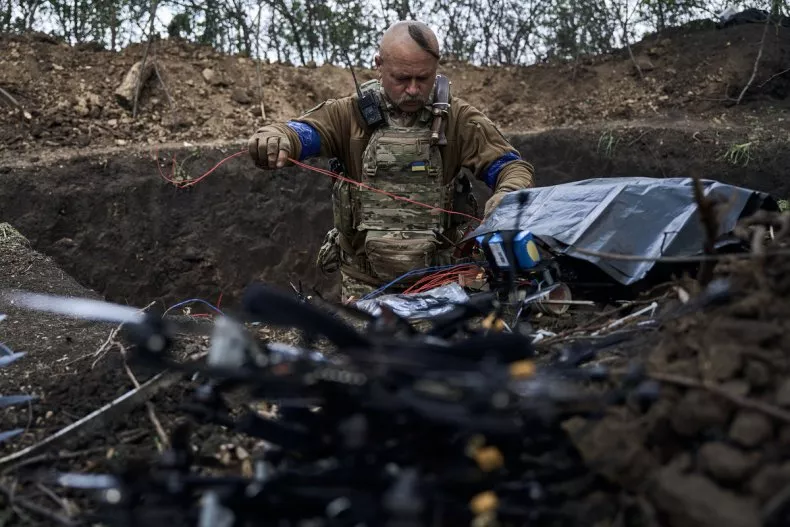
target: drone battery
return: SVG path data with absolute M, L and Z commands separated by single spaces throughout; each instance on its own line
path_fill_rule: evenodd
M 540 261 L 540 255 L 532 234 L 527 231 L 521 231 L 514 237 L 514 251 L 517 262 L 520 269 L 525 270 L 534 268 Z
M 541 259 L 539 251 L 532 234 L 527 231 L 521 231 L 516 234 L 513 239 L 513 253 L 515 260 L 513 263 L 508 257 L 508 253 L 505 247 L 506 242 L 501 233 L 494 233 L 476 237 L 476 241 L 483 251 L 489 263 L 493 268 L 502 270 L 509 269 L 514 265 L 520 270 L 527 271 L 537 266 Z
M 476 240 L 482 249 L 490 265 L 495 268 L 502 269 L 509 269 L 511 265 L 504 247 L 504 241 L 500 233 L 495 233 L 477 237 Z

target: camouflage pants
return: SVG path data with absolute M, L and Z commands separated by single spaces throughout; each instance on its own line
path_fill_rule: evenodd
M 378 288 L 351 276 L 343 270 L 341 270 L 341 301 L 346 302 L 351 298 L 358 300 Z
M 354 300 L 359 300 L 366 295 L 387 284 L 383 283 L 377 285 L 373 285 L 359 279 L 349 274 L 341 269 L 341 302 L 347 302 L 352 296 Z M 403 292 L 408 286 L 408 284 L 395 284 L 387 287 L 386 294 L 397 294 Z

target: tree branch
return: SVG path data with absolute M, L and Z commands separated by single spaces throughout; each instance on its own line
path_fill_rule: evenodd
M 261 75 L 261 66 L 260 45 L 261 17 L 263 1 L 259 0 L 259 6 L 256 25 L 256 66 L 258 89 L 258 95 L 262 118 L 262 122 L 266 122 L 265 106 L 264 105 L 262 84 Z
M 769 15 L 766 20 L 762 37 L 760 42 L 760 46 L 750 79 L 744 87 L 737 100 L 736 105 L 739 105 L 746 93 L 753 83 L 758 71 L 764 48 L 765 41 L 771 18 Z
M 133 109 L 133 119 L 135 119 L 137 115 L 138 103 L 139 95 L 143 77 L 142 73 L 145 69 L 145 64 L 153 42 L 153 37 L 154 25 L 156 18 L 156 11 L 158 4 L 158 0 L 152 0 L 149 29 L 148 34 L 148 43 L 144 52 L 140 71 L 141 73 L 137 80 L 137 83 L 134 96 Z
M 788 68 L 773 75 L 759 85 L 758 87 L 761 88 L 770 82 L 774 79 L 783 75 L 790 72 L 790 68 Z
M 11 105 L 21 109 L 21 105 L 13 98 L 13 96 L 1 87 L 0 88 L 0 100 L 5 100 Z
M 711 383 L 677 375 L 656 372 L 649 374 L 649 377 L 658 381 L 694 389 L 704 389 L 729 401 L 743 408 L 760 412 L 785 423 L 790 423 L 790 413 L 779 407 L 756 400 L 740 396 L 730 392 L 720 386 Z
M 76 526 L 76 523 L 70 519 L 28 500 L 23 498 L 14 497 L 12 490 L 0 484 L 0 493 L 5 494 L 11 503 L 20 506 L 27 510 L 56 524 L 66 526 Z
M 164 90 L 171 108 L 175 107 L 174 106 L 174 100 L 171 96 L 167 87 L 164 81 L 159 72 L 158 65 L 154 62 L 154 70 L 157 77 L 161 85 Z
M 713 200 L 705 197 L 701 181 L 698 177 L 695 177 L 693 186 L 694 196 L 700 216 L 700 220 L 705 232 L 705 241 L 703 246 L 704 254 L 710 256 L 714 255 L 715 241 L 718 231 L 718 222 L 716 216 Z M 708 260 L 701 263 L 700 267 L 699 282 L 704 286 L 708 284 L 712 278 L 715 265 L 715 260 Z

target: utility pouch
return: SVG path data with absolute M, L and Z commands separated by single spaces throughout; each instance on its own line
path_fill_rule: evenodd
M 332 189 L 332 205 L 334 225 L 336 229 L 342 233 L 348 240 L 353 239 L 354 230 L 354 211 L 353 194 L 355 189 L 353 185 L 346 181 L 342 180 L 336 180 Z
M 337 241 L 338 233 L 337 229 L 333 229 L 328 231 L 319 250 L 316 265 L 325 274 L 331 274 L 337 271 L 340 267 L 342 259 L 341 249 Z
M 436 265 L 438 255 L 439 241 L 433 231 L 411 231 L 407 232 L 391 231 L 367 231 L 365 241 L 365 251 L 368 262 L 374 274 L 381 280 L 389 282 L 412 270 L 428 267 Z
M 451 184 L 452 199 L 451 206 L 454 211 L 478 218 L 480 217 L 479 205 L 473 190 L 472 183 L 472 173 L 466 168 L 462 168 Z M 468 223 L 470 220 L 464 216 L 457 214 L 449 215 L 451 226 Z

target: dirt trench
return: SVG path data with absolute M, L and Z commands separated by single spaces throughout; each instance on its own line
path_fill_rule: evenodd
M 5 168 L 0 187 L 0 209 L 3 217 L 22 232 L 37 250 L 52 256 L 58 265 L 84 285 L 117 302 L 144 305 L 154 299 L 169 303 L 196 297 L 216 302 L 222 293 L 224 302 L 232 302 L 243 286 L 255 279 L 269 279 L 287 285 L 289 280 L 303 280 L 306 286 L 317 284 L 330 293 L 333 281 L 321 278 L 313 265 L 315 253 L 332 221 L 326 197 L 329 183 L 320 176 L 292 170 L 267 174 L 255 168 L 248 158 L 230 159 L 197 185 L 180 190 L 161 179 L 155 160 L 148 153 L 124 154 L 109 152 L 101 156 L 76 157 L 26 168 Z M 182 168 L 192 174 L 202 174 L 237 149 L 201 149 L 197 156 L 183 162 Z M 163 173 L 171 175 L 170 155 L 174 155 L 180 165 L 191 151 L 164 150 L 160 156 Z
M 246 155 L 230 160 L 192 188 L 178 189 L 162 180 L 152 153 L 110 149 L 88 156 L 50 157 L 36 162 L 0 165 L 0 219 L 11 223 L 30 239 L 34 248 L 49 256 L 83 285 L 112 300 L 141 306 L 155 299 L 168 305 L 194 296 L 216 302 L 221 294 L 225 305 L 235 302 L 244 286 L 254 280 L 265 280 L 287 287 L 289 282 L 302 283 L 333 299 L 338 291 L 338 276 L 325 277 L 314 267 L 316 253 L 331 223 L 330 180 L 325 176 L 295 168 L 269 173 L 256 169 Z M 790 152 L 770 143 L 757 143 L 738 164 L 724 158 L 731 145 L 745 142 L 739 132 L 692 128 L 609 126 L 583 129 L 558 129 L 511 136 L 512 143 L 536 166 L 536 184 L 542 186 L 589 178 L 618 176 L 669 177 L 701 176 L 772 193 L 781 198 L 790 195 L 790 185 L 785 176 Z M 177 173 L 202 174 L 239 148 L 236 144 L 195 148 L 162 148 L 159 155 L 162 172 L 169 177 L 173 172 L 172 155 L 176 156 Z

